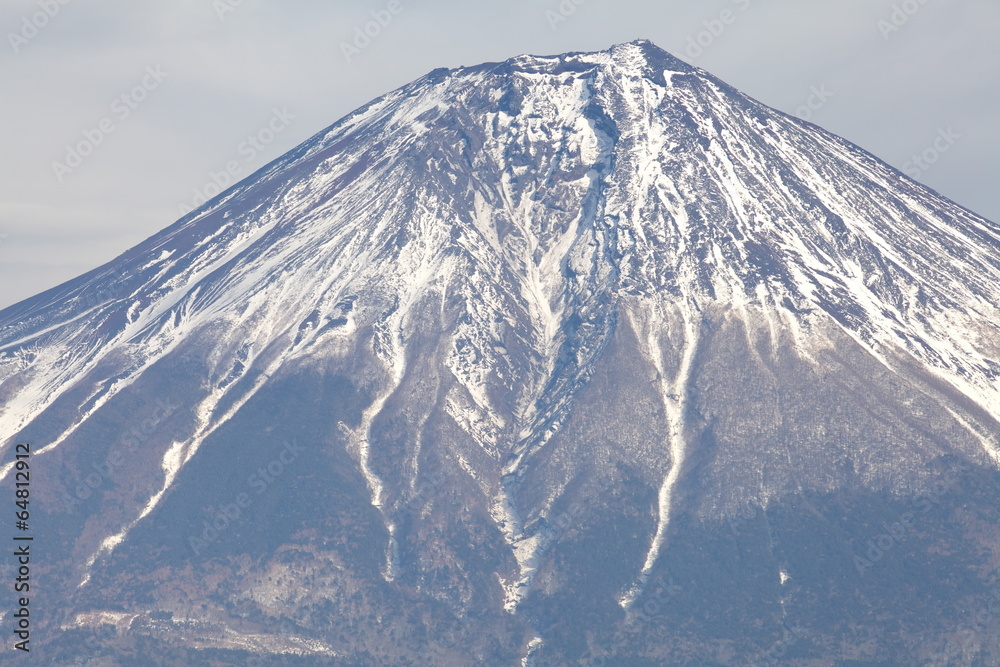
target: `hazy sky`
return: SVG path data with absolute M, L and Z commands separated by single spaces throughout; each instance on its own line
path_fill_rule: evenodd
M 506 0 L 502 2 L 448 2 L 441 0 L 169 0 L 3 0 L 0 10 L 0 91 L 0 308 L 101 265 L 175 220 L 230 162 L 242 178 L 367 101 L 435 69 L 502 60 L 523 53 L 545 54 L 601 49 L 642 36 L 779 110 L 802 113 L 987 218 L 1000 221 L 1000 40 L 1000 4 L 993 0 L 714 0 Z M 911 160 L 926 151 L 927 162 Z

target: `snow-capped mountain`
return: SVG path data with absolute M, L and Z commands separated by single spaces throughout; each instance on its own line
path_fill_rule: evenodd
M 963 610 L 990 596 L 1000 545 L 996 524 L 1000 443 L 1000 227 L 944 199 L 858 148 L 806 122 L 775 111 L 642 40 L 601 52 L 532 57 L 432 73 L 361 108 L 167 229 L 101 268 L 0 313 L 0 437 L 9 487 L 15 442 L 32 442 L 38 530 L 51 544 L 42 588 L 50 655 L 133 656 L 152 650 L 169 664 L 242 664 L 249 655 L 295 664 L 653 664 L 758 663 L 796 651 L 815 660 L 986 660 L 999 656 L 994 623 L 954 650 Z

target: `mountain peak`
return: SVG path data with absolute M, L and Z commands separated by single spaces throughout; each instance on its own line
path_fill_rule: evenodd
M 683 62 L 648 39 L 640 38 L 629 42 L 617 44 L 611 47 L 609 51 L 615 57 L 626 54 L 637 57 L 653 68 L 665 63 L 675 64 Z
M 372 101 L 105 267 L 0 313 L 0 442 L 32 441 L 47 538 L 47 596 L 67 610 L 59 629 L 77 633 L 125 621 L 133 649 L 152 635 L 175 647 L 197 627 L 198 648 L 289 654 L 310 648 L 320 665 L 355 658 L 366 664 L 412 664 L 449 619 L 463 620 L 447 646 L 470 654 L 430 660 L 442 664 L 509 664 L 524 644 L 552 652 L 544 664 L 568 664 L 654 593 L 663 618 L 643 657 L 663 663 L 664 636 L 682 642 L 677 656 L 701 655 L 713 636 L 723 663 L 748 629 L 764 654 L 791 617 L 813 625 L 809 646 L 867 645 L 883 638 L 847 611 L 885 600 L 888 615 L 912 602 L 940 607 L 938 589 L 864 591 L 843 610 L 824 601 L 884 555 L 862 545 L 907 537 L 905 549 L 954 529 L 956 518 L 934 511 L 895 529 L 883 521 L 915 512 L 902 499 L 937 487 L 943 461 L 996 470 L 1000 427 L 1000 228 L 931 192 L 844 140 L 760 104 L 642 39 L 598 52 L 520 58 L 432 74 Z M 995 517 L 970 517 L 956 546 L 930 542 L 926 582 L 955 567 L 949 582 L 979 582 L 995 545 L 974 542 Z M 1000 505 L 992 493 L 971 497 L 987 513 Z M 918 664 L 921 660 L 886 649 L 879 659 Z M 840 535 L 855 529 L 862 565 Z M 802 535 L 834 535 L 838 540 L 801 546 Z M 948 602 L 961 609 L 973 595 L 953 594 Z M 720 583 L 720 563 L 740 575 Z M 761 518 L 738 539 L 739 521 Z M 846 553 L 833 568 L 816 559 Z M 866 578 L 889 587 L 897 576 Z M 0 474 L 11 485 L 14 462 Z
M 565 72 L 572 68 L 589 69 L 596 67 L 612 67 L 629 72 L 634 76 L 645 76 L 664 83 L 663 71 L 685 73 L 694 72 L 694 68 L 680 60 L 647 39 L 638 39 L 630 42 L 617 44 L 606 50 L 589 52 L 572 52 L 564 54 L 544 56 L 526 55 L 517 56 L 507 61 L 509 65 L 529 71 L 555 73 Z

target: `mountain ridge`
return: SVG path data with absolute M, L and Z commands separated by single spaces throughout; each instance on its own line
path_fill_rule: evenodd
M 137 456 L 104 487 L 84 528 L 52 509 L 68 558 L 58 587 L 78 609 L 98 604 L 94 588 L 135 557 L 128 542 L 150 540 L 150 523 L 180 531 L 215 451 L 239 451 L 229 434 L 240 429 L 253 456 L 268 457 L 249 431 L 263 397 L 294 402 L 295 386 L 314 386 L 334 415 L 306 419 L 304 428 L 338 464 L 332 473 L 353 491 L 342 516 L 363 516 L 365 543 L 378 554 L 378 582 L 361 564 L 357 579 L 386 592 L 399 587 L 458 608 L 524 618 L 558 586 L 552 559 L 563 558 L 567 532 L 553 527 L 555 507 L 595 503 L 595 488 L 612 488 L 634 523 L 623 543 L 624 565 L 602 596 L 628 617 L 670 558 L 690 520 L 724 521 L 749 504 L 767 511 L 804 492 L 917 494 L 934 483 L 940 458 L 957 457 L 990 471 L 1000 462 L 1000 329 L 1000 227 L 941 198 L 846 141 L 767 107 L 642 40 L 594 53 L 530 56 L 454 70 L 438 70 L 362 107 L 105 267 L 0 313 L 0 439 L 8 445 L 28 433 L 47 442 L 35 452 L 69 482 L 93 453 L 92 437 L 130 419 L 125 405 L 159 393 L 187 408 L 168 415 Z M 465 502 L 458 529 L 477 547 L 451 545 L 455 566 L 429 565 L 451 517 L 435 503 Z M 526 641 L 544 656 L 544 620 L 534 617 Z M 492 583 L 468 584 L 472 572 L 489 572 Z M 420 492 L 443 469 L 449 482 Z M 179 603 L 154 586 L 153 598 Z

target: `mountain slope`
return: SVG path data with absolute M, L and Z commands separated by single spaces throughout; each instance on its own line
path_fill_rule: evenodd
M 47 589 L 56 652 L 113 619 L 120 633 L 99 648 L 121 656 L 162 641 L 191 653 L 171 660 L 241 660 L 236 652 L 363 664 L 478 660 L 556 664 L 629 650 L 646 660 L 739 656 L 758 663 L 795 622 L 805 624 L 811 640 L 795 644 L 816 659 L 922 659 L 942 649 L 954 625 L 948 611 L 926 611 L 931 596 L 961 608 L 990 582 L 998 546 L 991 524 L 1000 456 L 1000 228 L 925 189 L 856 147 L 811 125 L 770 109 L 644 41 L 597 53 L 529 58 L 433 73 L 356 111 L 226 193 L 101 269 L 0 313 L 0 441 L 35 443 L 44 527 L 53 543 Z M 875 584 L 865 541 L 887 531 L 901 555 Z M 921 497 L 937 500 L 906 542 L 892 535 L 893 527 Z M 950 571 L 944 595 L 917 572 Z M 997 655 L 981 631 L 970 655 Z M 894 619 L 891 636 L 857 619 Z M 647 612 L 665 594 L 679 614 Z M 824 553 L 825 568 L 802 559 L 802 552 Z

